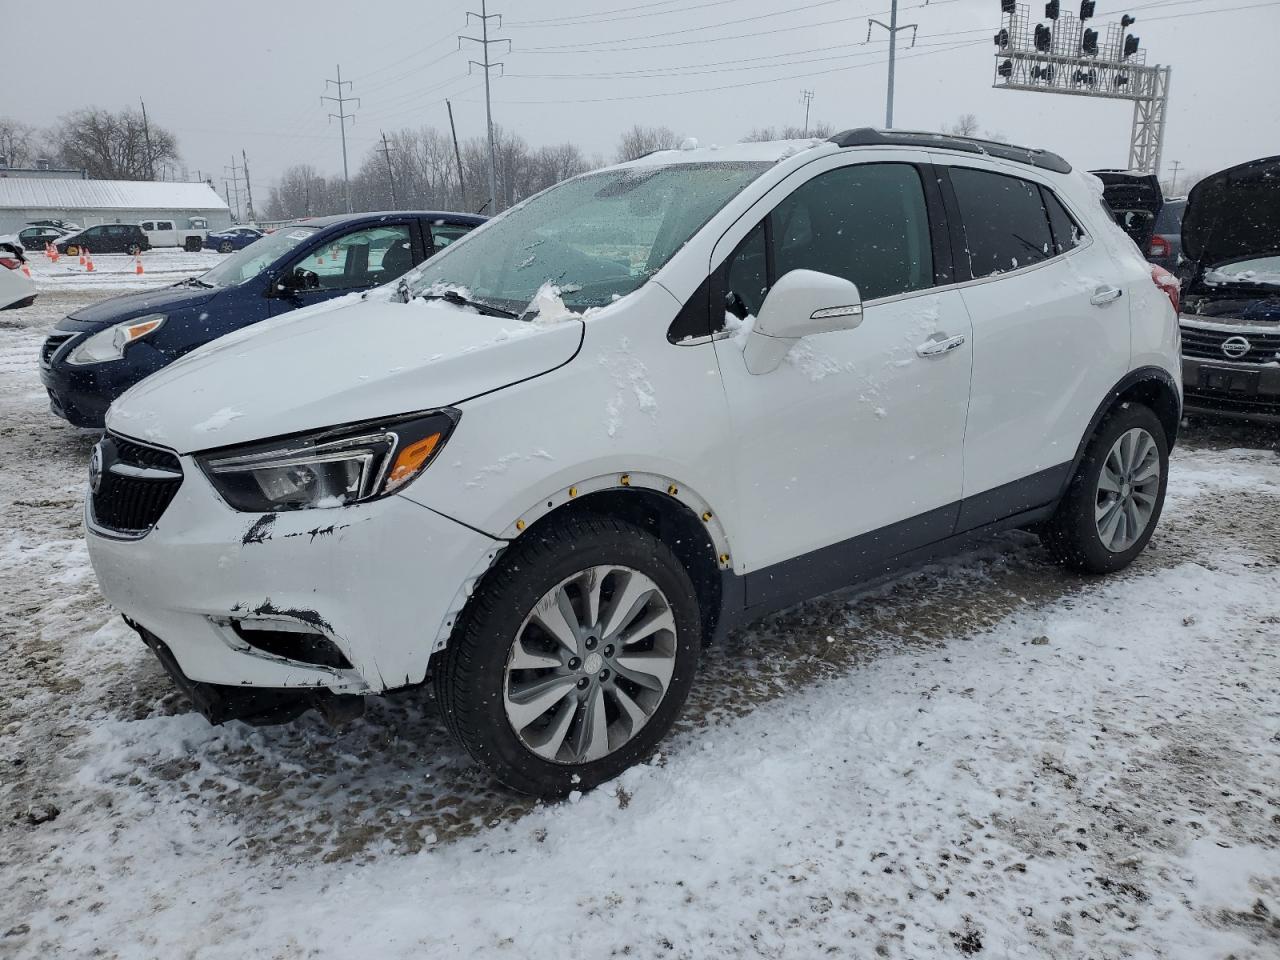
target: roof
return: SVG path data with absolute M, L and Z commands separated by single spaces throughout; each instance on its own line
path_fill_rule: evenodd
M 699 147 L 695 146 L 653 152 L 617 166 L 624 167 L 661 166 L 690 163 L 743 162 L 775 163 L 801 152 L 824 146 L 824 142 L 820 137 L 807 139 L 765 141 L 738 143 L 720 146 Z
M 426 219 L 449 219 L 477 226 L 487 220 L 485 216 L 466 213 L 440 211 L 400 210 L 398 211 L 382 211 L 334 215 L 306 218 L 290 222 L 287 226 L 303 226 L 326 227 L 337 224 L 352 222 L 373 221 L 385 218 L 411 216 Z
M 896 146 L 933 148 L 985 155 L 1026 164 L 1063 174 L 1072 172 L 1072 166 L 1057 154 L 1042 149 L 1022 147 L 995 141 L 922 131 L 880 130 L 868 127 L 845 130 L 830 138 L 840 148 L 865 146 Z
M 228 210 L 227 204 L 207 183 L 19 178 L 0 178 L 0 209 L 66 209 L 170 210 L 175 209 L 210 210 Z

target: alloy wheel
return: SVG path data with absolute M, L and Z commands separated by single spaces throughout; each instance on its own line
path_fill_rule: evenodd
M 679 640 L 670 603 L 653 579 L 630 567 L 606 565 L 590 567 L 564 580 L 543 595 L 522 623 L 508 653 L 503 682 L 504 707 L 509 724 L 526 748 L 543 759 L 562 764 L 580 764 L 597 760 L 621 748 L 645 725 L 664 700 L 674 671 Z
M 1157 503 L 1161 479 L 1160 453 L 1155 440 L 1146 429 L 1133 428 L 1120 435 L 1103 461 L 1095 495 L 1095 521 L 1098 534 L 1104 546 L 1113 553 L 1121 553 L 1133 546 L 1148 528 Z

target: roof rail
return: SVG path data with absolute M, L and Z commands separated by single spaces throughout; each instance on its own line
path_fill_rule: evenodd
M 831 137 L 830 141 L 841 147 L 870 146 L 930 147 L 984 155 L 1027 164 L 1063 174 L 1072 172 L 1072 166 L 1057 154 L 1043 150 L 1016 146 L 1001 142 L 936 133 L 915 131 L 884 131 L 868 127 L 863 127 L 843 131 Z

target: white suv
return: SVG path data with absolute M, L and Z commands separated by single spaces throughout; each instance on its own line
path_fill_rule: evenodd
M 499 216 L 386 289 L 278 318 L 211 344 L 144 381 L 114 404 L 93 461 L 87 511 L 91 557 L 102 588 L 210 720 L 280 721 L 311 707 L 342 715 L 368 695 L 433 682 L 445 720 L 465 749 L 510 787 L 551 797 L 609 779 L 653 749 L 683 706 L 703 644 L 772 610 L 905 565 L 1001 527 L 1037 528 L 1054 554 L 1086 572 L 1116 571 L 1142 551 L 1158 520 L 1181 404 L 1175 295 L 1107 214 L 1098 181 L 1045 152 L 943 136 L 857 129 L 823 142 L 768 143 L 662 152 L 561 183 Z

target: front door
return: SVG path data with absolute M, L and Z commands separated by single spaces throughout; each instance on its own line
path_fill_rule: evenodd
M 735 569 L 746 577 L 747 606 L 783 602 L 830 589 L 872 572 L 887 559 L 951 534 L 961 493 L 963 440 L 970 383 L 969 317 L 956 290 L 934 289 L 949 281 L 945 243 L 935 243 L 929 213 L 940 214 L 941 199 L 928 189 L 916 157 L 903 154 L 903 161 L 851 164 L 839 157 L 813 164 L 805 183 L 785 183 L 750 214 L 758 224 L 736 245 L 732 231 L 724 238 L 732 250 L 717 275 L 730 312 L 729 331 L 716 341 L 717 357 L 736 432 L 738 505 Z M 775 279 L 797 268 L 843 276 L 857 284 L 864 300 L 864 320 L 856 328 L 802 339 L 773 372 L 754 376 L 745 367 L 742 345 L 751 321 Z
M 421 259 L 410 221 L 400 222 L 380 222 L 375 225 L 356 228 L 345 234 L 329 238 L 293 263 L 285 272 L 307 278 L 307 285 L 272 300 L 272 315 L 317 303 L 349 293 L 368 289 L 394 280 L 410 269 Z

